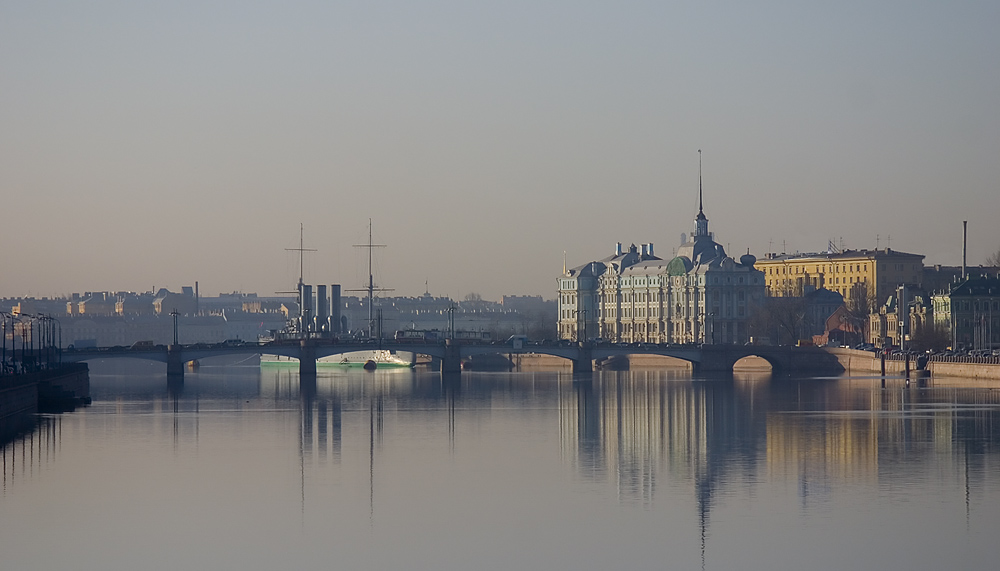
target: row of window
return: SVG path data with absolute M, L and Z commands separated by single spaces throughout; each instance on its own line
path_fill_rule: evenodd
M 837 273 L 862 272 L 868 272 L 868 264 L 849 264 L 847 265 L 817 266 L 810 268 L 803 266 L 796 266 L 766 267 L 764 270 L 766 275 L 801 274 L 814 274 Z M 898 269 L 902 270 L 902 265 L 897 264 Z M 881 269 L 885 270 L 885 263 Z

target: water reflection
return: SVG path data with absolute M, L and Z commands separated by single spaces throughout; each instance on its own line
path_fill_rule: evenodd
M 372 456 L 381 442 L 386 409 L 429 412 L 445 426 L 449 449 L 455 451 L 457 412 L 481 413 L 495 407 L 554 408 L 557 412 L 562 453 L 585 479 L 613 484 L 621 500 L 649 504 L 655 499 L 659 478 L 691 482 L 705 512 L 710 508 L 713 491 L 721 482 L 755 483 L 763 476 L 800 482 L 803 499 L 832 481 L 876 483 L 899 464 L 938 463 L 943 452 L 965 462 L 965 455 L 994 455 L 1000 436 L 1000 390 L 910 384 L 898 379 L 855 378 L 772 380 L 769 374 L 746 373 L 728 377 L 694 379 L 683 370 L 600 372 L 583 381 L 564 373 L 467 374 L 443 381 L 439 375 L 400 370 L 356 374 L 322 373 L 302 384 L 296 371 L 245 372 L 190 375 L 185 386 L 169 386 L 157 378 L 122 391 L 120 383 L 98 384 L 97 393 L 115 403 L 115 412 L 160 414 L 169 410 L 174 442 L 197 441 L 201 401 L 211 400 L 217 408 L 221 399 L 239 413 L 296 406 L 299 414 L 299 449 L 304 458 L 341 460 L 344 410 L 366 412 Z M 973 461 L 973 473 L 983 472 Z
M 133 466 L 119 487 L 179 488 L 187 501 L 183 523 L 210 532 L 231 525 L 246 534 L 282 529 L 294 543 L 315 531 L 317 553 L 335 536 L 346 567 L 405 568 L 411 554 L 382 547 L 394 544 L 437 546 L 442 551 L 489 552 L 497 533 L 515 544 L 539 537 L 550 539 L 524 551 L 522 566 L 537 567 L 542 560 L 529 558 L 573 537 L 590 537 L 578 560 L 560 549 L 561 568 L 594 558 L 600 544 L 619 546 L 622 566 L 637 555 L 668 550 L 679 566 L 770 568 L 769 553 L 797 549 L 781 542 L 790 534 L 804 534 L 816 513 L 835 520 L 837 530 L 874 525 L 864 519 L 864 503 L 878 504 L 880 517 L 901 529 L 937 513 L 937 501 L 962 505 L 963 539 L 942 539 L 986 556 L 991 542 L 976 539 L 1000 531 L 993 515 L 1000 494 L 990 476 L 998 469 L 1000 390 L 866 378 L 790 379 L 750 374 L 696 379 L 684 371 L 599 372 L 583 378 L 566 373 L 474 373 L 442 380 L 439 374 L 410 371 L 323 372 L 305 382 L 293 371 L 201 367 L 178 386 L 157 375 L 97 375 L 92 378 L 93 406 L 70 414 L 41 417 L 39 429 L 3 447 L 3 499 L 0 530 L 12 528 L 22 496 L 43 504 L 55 485 L 87 486 L 102 504 L 116 505 L 114 485 L 100 497 L 101 480 L 115 477 L 109 466 Z M 855 552 L 828 554 L 830 568 L 880 560 Z M 751 555 L 734 551 L 751 534 L 763 548 Z M 255 520 L 247 505 L 266 504 L 268 520 Z M 826 533 L 822 528 L 801 544 L 814 550 Z M 650 529 L 671 529 L 669 536 L 648 544 Z M 608 501 L 619 509 L 607 516 L 614 530 L 603 521 Z M 897 549 L 902 544 L 888 539 L 878 549 Z M 0 539 L 5 554 L 17 542 Z M 167 507 L 150 501 L 157 515 Z
M 39 415 L 31 429 L 0 444 L 0 466 L 2 466 L 2 496 L 15 491 L 20 482 L 30 480 L 47 468 L 57 459 L 61 433 L 61 415 Z
M 742 494 L 752 494 L 761 480 L 794 482 L 802 508 L 831 500 L 831 488 L 849 485 L 897 486 L 939 471 L 963 473 L 967 511 L 970 496 L 983 493 L 991 467 L 997 467 L 997 444 L 1000 439 L 1000 389 L 942 389 L 895 380 L 852 379 L 772 381 L 769 376 L 737 376 L 732 379 L 692 379 L 670 372 L 602 373 L 591 382 L 560 385 L 560 423 L 563 449 L 583 478 L 613 483 L 621 500 L 653 504 L 660 481 L 689 482 L 696 501 L 703 548 L 715 496 L 720 488 L 734 488 Z

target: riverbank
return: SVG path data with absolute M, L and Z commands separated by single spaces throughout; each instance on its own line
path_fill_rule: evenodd
M 89 370 L 86 363 L 71 363 L 53 369 L 17 375 L 8 375 L 0 376 L 0 442 L 4 442 L 33 427 L 36 413 L 65 411 L 90 402 Z
M 38 409 L 38 395 L 37 382 L 27 378 L 27 375 L 5 375 L 0 377 L 0 443 L 3 443 L 32 427 L 34 423 L 34 416 Z
M 926 368 L 932 376 L 953 377 L 981 380 L 1000 380 L 1000 364 L 988 363 L 946 362 L 932 360 L 928 362 Z M 881 374 L 881 360 L 878 353 L 844 348 L 826 348 L 827 352 L 835 355 L 840 363 L 845 369 L 845 374 L 873 373 Z M 902 359 L 885 359 L 885 371 L 887 375 L 904 375 L 906 371 L 906 361 Z M 910 358 L 910 370 L 912 374 L 916 370 L 916 358 Z

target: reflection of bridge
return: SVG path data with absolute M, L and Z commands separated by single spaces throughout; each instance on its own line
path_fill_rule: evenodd
M 442 374 L 461 372 L 461 362 L 474 356 L 490 354 L 541 354 L 559 357 L 573 362 L 573 373 L 592 372 L 594 360 L 603 360 L 611 357 L 633 355 L 657 355 L 688 361 L 697 372 L 730 372 L 737 361 L 746 357 L 759 357 L 768 362 L 775 373 L 843 372 L 836 357 L 819 348 L 722 345 L 656 345 L 628 346 L 612 344 L 532 344 L 517 348 L 510 345 L 464 344 L 448 341 L 440 343 L 424 343 L 384 341 L 380 344 L 357 342 L 331 342 L 320 340 L 303 340 L 296 342 L 281 341 L 262 344 L 175 345 L 144 348 L 97 348 L 64 351 L 62 360 L 71 362 L 108 358 L 135 358 L 166 362 L 169 376 L 183 376 L 184 363 L 215 356 L 269 354 L 299 359 L 301 374 L 312 375 L 316 374 L 316 359 L 349 352 L 382 349 L 422 354 L 440 360 Z

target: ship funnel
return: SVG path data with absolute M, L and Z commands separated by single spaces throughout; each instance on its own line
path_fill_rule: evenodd
M 338 284 L 332 284 L 330 287 L 330 317 L 331 331 L 336 334 L 342 332 L 341 321 L 341 310 L 342 306 L 341 297 L 341 286 Z
M 326 284 L 320 284 L 316 286 L 316 304 L 315 329 L 319 331 L 325 331 L 329 329 L 328 325 L 329 309 L 328 305 L 327 288 Z
M 312 330 L 313 300 L 313 291 L 311 285 L 302 284 L 300 307 L 300 323 L 302 331 Z

